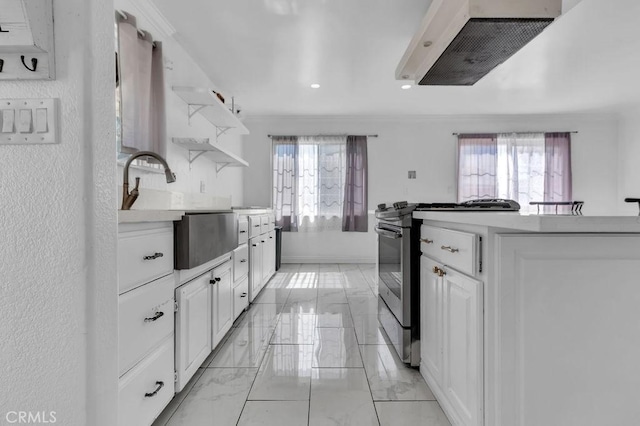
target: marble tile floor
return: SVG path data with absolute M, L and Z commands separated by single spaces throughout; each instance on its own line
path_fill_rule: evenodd
M 417 369 L 406 367 L 398 358 L 377 320 L 377 290 L 375 286 L 375 266 L 368 264 L 285 264 L 272 278 L 248 310 L 239 317 L 225 339 L 203 364 L 184 390 L 177 395 L 152 426 L 217 426 L 254 425 L 269 426 L 372 425 L 451 426 Z

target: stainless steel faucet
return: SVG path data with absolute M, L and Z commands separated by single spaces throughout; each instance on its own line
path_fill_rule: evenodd
M 123 198 L 121 210 L 129 210 L 139 196 L 138 186 L 139 187 L 140 178 L 136 176 L 136 184 L 133 190 L 129 194 L 129 167 L 133 160 L 139 157 L 146 156 L 152 157 L 159 161 L 163 166 L 165 170 L 166 182 L 169 183 L 175 182 L 176 178 L 174 173 L 172 172 L 167 163 L 160 155 L 150 151 L 140 151 L 130 156 L 124 167 L 123 186 Z

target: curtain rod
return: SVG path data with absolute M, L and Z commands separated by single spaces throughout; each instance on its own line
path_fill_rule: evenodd
M 539 131 L 520 131 L 516 132 L 474 132 L 456 133 L 452 133 L 453 136 L 465 135 L 468 134 L 492 134 L 505 133 L 509 134 L 514 133 L 567 133 L 576 134 L 580 132 L 578 131 L 565 131 L 555 132 L 543 131 L 545 132 Z
M 116 12 L 120 15 L 123 20 L 128 20 L 129 18 L 128 14 L 125 12 L 121 10 L 116 10 Z M 148 34 L 149 33 L 145 31 L 138 28 L 136 28 L 137 31 L 140 36 L 144 39 L 146 38 L 146 34 Z M 156 47 L 156 43 L 155 41 L 151 41 L 151 43 L 154 48 Z
M 377 134 L 367 135 L 359 135 L 337 134 L 316 134 L 314 135 L 266 135 L 270 138 L 277 137 L 294 137 L 292 136 L 300 137 L 328 137 L 347 136 L 364 136 L 372 138 L 377 138 L 378 136 Z

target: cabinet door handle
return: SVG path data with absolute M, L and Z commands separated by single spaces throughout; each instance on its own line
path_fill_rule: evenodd
M 146 323 L 149 322 L 153 322 L 157 320 L 163 316 L 165 312 L 159 311 L 152 317 L 148 317 L 144 319 L 145 324 Z
M 441 246 L 441 249 L 447 251 L 451 253 L 455 253 L 459 252 L 459 249 L 450 247 L 451 246 Z
M 267 242 L 265 240 L 261 240 L 262 244 L 263 243 Z
M 240 230 L 239 233 L 242 233 L 240 234 L 245 233 L 248 231 L 244 230 Z
M 260 224 L 256 224 L 258 225 L 254 225 L 254 227 L 260 227 Z
M 438 275 L 440 277 L 444 277 L 442 276 L 446 275 L 446 271 L 436 266 L 434 266 L 432 270 L 433 272 L 434 273 Z
M 242 293 L 241 293 L 240 297 L 243 298 L 247 296 L 247 294 L 248 293 L 244 292 Z
M 162 381 L 156 381 L 156 388 L 153 392 L 149 393 L 145 393 L 145 397 L 154 397 L 164 386 L 164 382 Z
M 435 241 L 426 238 L 425 239 L 421 239 L 420 241 L 425 243 L 427 244 L 431 244 Z
M 247 262 L 247 259 L 242 259 L 241 258 L 240 263 L 244 263 Z
M 165 255 L 161 252 L 157 252 L 152 255 L 148 255 L 143 257 L 143 260 L 152 260 L 163 257 Z
M 210 284 L 216 284 L 216 283 L 221 281 L 221 278 L 217 277 L 214 278 L 210 280 Z
M 253 247 L 257 247 L 258 246 L 257 242 L 256 244 L 252 244 Z

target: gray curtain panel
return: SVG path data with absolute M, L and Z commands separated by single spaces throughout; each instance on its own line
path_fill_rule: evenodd
M 545 162 L 544 189 L 544 201 L 573 201 L 572 190 L 571 146 L 571 133 L 545 133 Z
M 165 123 L 164 86 L 162 54 L 161 46 L 157 43 L 154 49 L 152 37 L 146 31 L 144 38 L 139 34 L 134 15 L 127 14 L 126 21 L 116 13 L 118 25 L 119 74 L 121 99 L 121 113 L 122 145 L 123 151 L 128 153 L 145 150 L 153 151 L 165 156 L 166 144 L 164 131 Z
M 293 136 L 275 136 L 272 138 L 273 150 L 273 207 L 275 211 L 276 219 L 276 225 L 283 227 L 283 231 L 290 231 L 294 232 L 298 231 L 297 215 L 298 191 L 298 144 L 297 137 Z
M 368 177 L 367 154 L 367 136 L 348 136 L 346 144 L 346 173 L 345 190 L 343 207 L 342 232 L 368 232 Z

